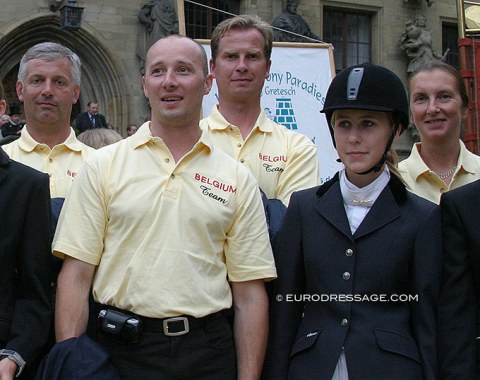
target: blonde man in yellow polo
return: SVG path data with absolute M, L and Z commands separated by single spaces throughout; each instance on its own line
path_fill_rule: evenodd
M 268 302 L 263 281 L 277 277 L 258 186 L 251 173 L 212 144 L 208 135 L 199 128 L 202 98 L 210 91 L 212 78 L 208 72 L 206 56 L 202 47 L 190 38 L 176 35 L 163 38 L 152 46 L 147 55 L 143 86 L 152 108 L 151 122 L 144 123 L 135 135 L 97 151 L 87 162 L 77 177 L 64 207 L 54 242 L 54 253 L 65 258 L 58 285 L 56 317 L 56 335 L 59 342 L 85 333 L 88 314 L 88 294 L 93 282 L 93 296 L 100 305 L 101 326 L 99 340 L 107 349 L 122 379 L 160 380 L 165 379 L 259 379 L 262 368 L 268 330 Z M 236 311 L 233 339 L 230 326 L 223 312 L 233 304 Z M 121 330 L 126 334 L 115 334 Z
M 78 141 L 73 130 L 70 126 L 70 119 L 72 107 L 78 100 L 80 92 L 81 65 L 79 57 L 69 49 L 59 44 L 50 42 L 45 42 L 36 45 L 29 49 L 21 59 L 16 87 L 18 96 L 24 105 L 24 111 L 27 124 L 22 130 L 20 138 L 3 147 L 6 153 L 13 159 L 48 174 L 50 178 L 50 189 L 51 197 L 63 199 L 67 195 L 73 180 L 85 159 L 94 150 Z
M 261 108 L 260 99 L 262 88 L 270 70 L 273 32 L 271 26 L 256 16 L 240 15 L 221 22 L 214 30 L 211 40 L 211 49 L 212 55 L 210 66 L 218 87 L 219 97 L 219 104 L 213 107 L 212 114 L 201 122 L 202 128 L 208 131 L 214 144 L 239 161 L 253 173 L 261 188 L 269 199 L 279 199 L 287 206 L 291 195 L 295 191 L 319 185 L 319 175 L 317 151 L 316 146 L 304 135 L 291 131 L 269 119 Z

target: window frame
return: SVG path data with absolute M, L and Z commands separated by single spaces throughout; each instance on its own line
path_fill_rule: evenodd
M 336 66 L 336 71 L 338 72 L 345 68 L 353 65 L 372 61 L 373 41 L 373 31 L 374 13 L 366 11 L 361 11 L 349 9 L 348 10 L 328 7 L 324 7 L 323 12 L 323 41 L 334 45 L 334 54 Z M 352 38 L 349 35 L 349 28 L 353 24 L 348 17 L 355 16 L 357 19 L 357 26 L 359 17 L 365 17 L 368 25 L 366 29 L 367 41 L 365 42 L 360 41 L 359 34 L 357 29 L 355 34 L 356 40 L 352 42 Z M 336 13 L 342 18 L 341 22 L 342 36 L 334 36 L 327 28 L 335 29 L 337 24 L 338 17 L 333 17 Z M 365 56 L 360 53 L 363 49 L 359 48 L 367 46 L 367 59 L 361 57 Z M 356 57 L 353 59 L 350 48 L 352 46 L 356 47 Z

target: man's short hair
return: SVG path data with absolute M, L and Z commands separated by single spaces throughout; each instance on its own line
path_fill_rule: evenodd
M 72 78 L 74 84 L 80 84 L 81 76 L 81 61 L 77 54 L 76 54 L 68 48 L 60 44 L 52 42 L 44 42 L 35 45 L 28 50 L 23 56 L 20 62 L 18 76 L 18 80 L 23 83 L 26 79 L 26 65 L 30 60 L 39 59 L 47 62 L 51 62 L 60 59 L 65 58 L 70 61 L 72 69 Z
M 239 15 L 232 18 L 227 19 L 218 24 L 213 31 L 211 38 L 211 53 L 214 64 L 215 63 L 217 55 L 220 39 L 226 34 L 232 30 L 240 30 L 257 29 L 262 35 L 264 39 L 264 52 L 267 60 L 270 61 L 273 43 L 273 34 L 272 27 L 266 22 L 262 20 L 256 15 Z
M 208 75 L 208 61 L 207 56 L 205 50 L 201 44 L 190 37 L 177 34 L 170 34 L 172 35 L 165 36 L 159 39 L 156 43 L 162 40 L 173 38 L 181 39 L 184 38 L 190 40 L 196 44 L 202 57 L 203 72 L 205 77 Z M 153 44 L 148 51 L 147 53 L 146 64 L 148 60 L 148 54 L 153 46 Z

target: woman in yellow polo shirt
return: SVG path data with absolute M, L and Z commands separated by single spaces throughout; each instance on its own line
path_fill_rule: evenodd
M 424 65 L 412 73 L 408 83 L 411 117 L 420 134 L 421 142 L 414 145 L 410 156 L 399 164 L 399 171 L 412 192 L 438 204 L 442 193 L 454 188 L 459 187 L 480 178 L 480 158 L 467 150 L 464 144 L 460 139 L 463 122 L 467 116 L 469 100 L 463 80 L 455 68 L 441 61 L 433 61 Z

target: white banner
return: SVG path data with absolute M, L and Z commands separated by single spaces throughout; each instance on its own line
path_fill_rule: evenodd
M 332 46 L 328 44 L 304 43 L 274 43 L 271 59 L 272 63 L 269 77 L 265 82 L 262 92 L 261 104 L 270 118 L 292 130 L 305 134 L 317 145 L 321 180 L 321 184 L 329 180 L 342 166 L 335 161 L 338 157 L 332 142 L 325 116 L 320 111 L 323 107 L 327 90 L 335 73 Z M 213 106 L 218 103 L 218 91 L 215 80 L 210 94 L 203 99 L 203 116 L 209 115 Z M 199 40 L 206 50 L 209 60 L 211 56 L 210 42 L 205 40 Z

